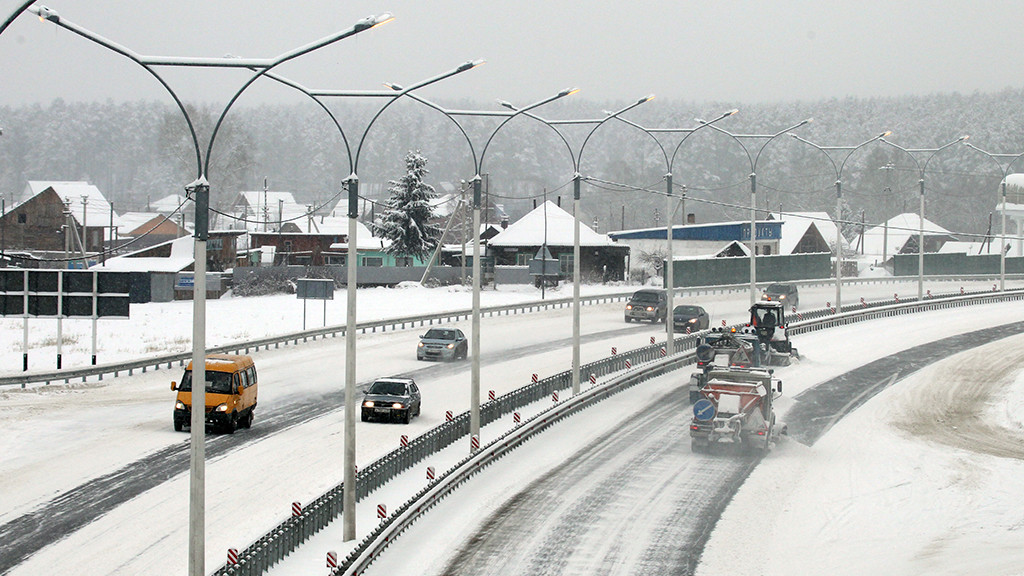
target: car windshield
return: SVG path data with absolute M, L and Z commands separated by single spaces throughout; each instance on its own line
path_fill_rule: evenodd
M 674 314 L 678 315 L 687 316 L 696 316 L 700 315 L 701 311 L 700 307 L 692 306 L 679 306 L 674 309 Z
M 371 386 L 368 391 L 369 394 L 375 394 L 399 396 L 405 394 L 405 383 L 392 381 L 376 381 Z
M 655 293 L 643 292 L 645 293 L 635 293 L 631 299 L 638 302 L 658 302 L 658 295 Z
M 423 338 L 429 339 L 448 340 L 453 340 L 457 339 L 457 333 L 455 330 L 439 329 L 432 329 L 427 331 Z
M 790 293 L 791 289 L 789 285 L 781 284 L 772 284 L 766 288 L 765 292 L 776 294 L 781 294 Z
M 208 370 L 205 372 L 206 386 L 206 391 L 215 393 L 230 394 L 232 391 L 232 374 L 224 372 L 216 372 Z M 181 391 L 192 391 L 192 370 L 186 370 L 182 378 L 181 384 L 178 389 Z

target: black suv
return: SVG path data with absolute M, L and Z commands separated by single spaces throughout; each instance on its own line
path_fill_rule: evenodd
M 624 317 L 626 322 L 645 320 L 653 322 L 664 322 L 667 316 L 667 295 L 664 289 L 642 289 L 635 292 L 631 297 L 625 308 Z

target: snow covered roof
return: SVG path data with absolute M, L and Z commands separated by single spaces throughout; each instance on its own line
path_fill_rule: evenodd
M 458 205 L 459 199 L 459 194 L 451 193 L 440 195 L 429 202 L 436 216 L 444 218 L 448 218 L 454 211 Z
M 882 256 L 884 243 L 886 248 L 883 253 L 891 255 L 899 252 L 911 237 L 916 237 L 922 221 L 917 213 L 903 213 L 892 218 L 883 225 L 876 226 L 865 231 L 863 235 L 863 254 Z M 938 236 L 953 237 L 951 232 L 924 218 L 924 228 L 925 236 Z
M 381 250 L 390 244 L 390 241 L 382 238 L 374 237 L 368 227 L 362 223 L 357 221 L 356 223 L 357 231 L 356 237 L 357 243 L 356 250 Z M 341 243 L 334 243 L 329 247 L 333 250 L 348 250 L 348 242 Z M 347 236 L 347 217 L 346 220 L 346 227 L 344 232 Z
M 71 214 L 81 224 L 84 214 L 87 219 L 86 224 L 90 226 L 101 226 L 109 223 L 111 215 L 111 205 L 97 187 L 86 182 L 29 181 L 25 191 L 23 194 L 21 203 L 29 200 L 49 188 L 53 189 L 63 202 L 70 203 Z
M 574 246 L 574 217 L 553 202 L 547 201 L 512 224 L 489 240 L 489 246 L 537 246 L 545 243 L 552 246 Z M 614 244 L 607 235 L 595 232 L 581 221 L 580 228 L 580 246 L 605 246 Z M 545 211 L 547 215 L 546 237 L 545 241 Z
M 838 228 L 827 212 L 785 212 L 780 219 L 784 224 L 782 228 L 780 243 L 780 253 L 785 255 L 792 254 L 800 241 L 807 233 L 813 225 L 829 246 L 834 245 Z M 850 244 L 845 237 L 841 237 L 844 248 L 848 248 Z
M 150 203 L 150 209 L 155 212 L 166 215 L 173 213 L 179 210 L 184 210 L 190 208 L 191 204 L 184 195 L 178 194 L 172 194 Z
M 138 251 L 109 259 L 105 262 L 105 269 L 113 271 L 163 272 L 179 272 L 184 270 L 194 263 L 194 236 L 184 236 L 179 238 Z M 158 246 L 165 246 L 169 244 L 172 250 L 169 257 L 149 257 L 136 255 L 152 250 Z
M 249 222 L 245 223 L 247 228 L 254 231 L 263 229 L 265 220 L 267 220 L 267 230 L 276 230 L 279 226 L 278 221 L 294 223 L 302 229 L 306 229 L 307 219 L 307 207 L 296 202 L 291 192 L 259 191 L 241 191 L 236 206 L 243 206 L 245 215 Z
M 127 212 L 115 218 L 115 224 L 118 228 L 120 234 L 126 234 L 134 230 L 157 217 L 162 217 L 161 214 L 153 212 Z

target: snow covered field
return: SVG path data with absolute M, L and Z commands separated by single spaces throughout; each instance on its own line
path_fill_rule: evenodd
M 990 550 L 977 559 L 1001 563 L 983 574 L 1016 574 L 1002 569 L 1024 559 L 1018 551 L 1006 550 L 1024 522 L 1024 508 L 1011 499 L 1020 489 L 1019 455 L 977 452 L 940 439 L 939 430 L 893 428 L 891 411 L 902 405 L 887 396 L 953 385 L 944 371 L 940 379 L 928 369 L 883 394 L 842 422 L 812 449 L 786 442 L 764 461 L 734 501 L 707 548 L 701 573 L 737 572 L 729 535 L 749 524 L 753 509 L 770 528 L 770 535 L 757 543 L 769 574 L 834 572 L 911 574 L 937 570 L 926 560 L 973 559 L 968 548 Z M 177 369 L 89 384 L 0 391 L 0 450 L 6 455 L 0 463 L 0 522 L 7 522 L 75 486 L 158 449 L 186 441 L 170 429 L 170 397 L 166 384 L 179 376 Z M 339 412 L 264 439 L 209 463 L 207 568 L 222 564 L 226 547 L 241 548 L 285 516 L 292 500 L 307 501 L 338 481 L 342 438 Z M 10 574 L 71 570 L 81 574 L 137 574 L 155 565 L 177 574 L 184 570 L 187 515 L 187 475 L 180 475 L 107 513 L 70 537 L 46 547 Z M 784 371 L 787 396 L 876 357 L 935 338 L 1024 318 L 1020 305 L 998 305 L 889 320 L 802 336 L 798 344 L 806 360 Z M 484 385 L 502 392 L 522 385 L 533 371 L 546 375 L 568 368 L 570 353 L 562 343 L 572 333 L 569 309 L 483 320 Z M 337 342 L 322 342 L 260 353 L 261 403 L 284 406 L 336 392 L 343 366 Z M 436 365 L 428 378 L 416 378 L 430 395 L 422 416 L 408 426 L 360 425 L 359 461 L 368 462 L 396 446 L 399 433 L 415 435 L 441 422 L 444 409 L 464 410 L 468 405 L 465 366 Z M 212 318 L 226 319 L 232 330 L 210 329 L 226 340 L 301 328 L 301 300 L 278 297 L 211 301 Z M 989 347 L 970 362 L 959 357 L 945 361 L 956 365 L 1007 357 L 1000 388 L 990 388 L 985 422 L 1003 438 L 1020 439 L 1024 387 L 1015 355 Z M 113 325 L 120 326 L 119 354 L 130 358 L 148 351 L 147 339 L 164 335 L 167 348 L 190 329 L 190 303 L 168 303 Z M 360 291 L 360 319 L 468 307 L 469 293 L 417 289 Z M 424 367 L 412 359 L 417 330 L 360 338 L 359 380 Z M 297 554 L 274 573 L 288 575 L 321 572 L 326 548 L 344 554 L 346 545 L 336 541 Z M 659 328 L 636 325 L 634 331 L 584 345 L 584 362 L 606 355 L 609 341 L 623 348 L 643 345 Z M 584 308 L 584 334 L 622 329 L 621 303 Z M 702 297 L 714 320 L 741 321 L 746 294 Z M 254 486 L 250 496 L 263 505 L 247 511 L 243 522 L 236 515 L 238 483 Z M 849 298 L 892 296 L 893 286 L 847 292 Z M 20 342 L 21 321 L 3 322 L 4 342 Z M 517 294 L 485 293 L 484 305 L 498 304 L 487 297 L 533 299 L 533 289 Z M 801 292 L 805 302 L 829 299 L 829 287 Z M 406 488 L 423 486 L 423 469 L 411 471 Z M 1 353 L 20 367 L 20 349 L 9 344 Z M 361 511 L 360 533 L 373 526 L 372 510 Z M 558 443 L 530 442 L 531 449 L 555 450 Z M 982 533 L 995 548 L 976 547 Z M 342 323 L 340 319 L 329 307 L 328 324 Z M 523 481 L 522 476 L 505 471 L 509 482 Z M 912 422 L 935 420 L 934 415 L 922 415 Z M 457 497 L 470 503 L 471 490 Z M 912 283 L 894 289 L 911 293 Z M 385 490 L 404 490 L 402 481 Z M 392 549 L 408 545 L 404 537 Z M 321 362 L 311 373 L 308 363 Z M 919 524 L 936 527 L 928 533 Z

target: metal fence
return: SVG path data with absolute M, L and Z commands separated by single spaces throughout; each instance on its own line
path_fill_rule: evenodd
M 339 484 L 318 498 L 298 516 L 284 521 L 240 553 L 238 565 L 223 565 L 214 574 L 218 576 L 259 576 L 342 513 L 342 484 Z M 903 302 L 894 300 L 845 306 L 842 311 L 820 309 L 801 314 L 802 319 L 790 323 L 790 334 L 794 335 L 872 319 L 946 308 L 1024 299 L 1024 289 L 1004 292 L 981 292 L 935 296 L 918 302 L 914 299 Z M 357 474 L 356 498 L 362 499 L 417 463 L 468 436 L 470 427 L 468 412 L 464 412 L 378 459 Z M 593 374 L 598 378 L 626 370 L 628 365 L 639 368 L 632 378 L 620 379 L 610 383 L 617 391 L 660 374 L 686 366 L 693 361 L 693 351 L 702 334 L 691 334 L 675 339 L 675 350 L 686 354 L 668 355 L 663 341 L 581 366 L 581 379 Z M 486 424 L 571 386 L 571 371 L 565 371 L 530 384 L 481 405 L 481 424 Z M 426 494 L 426 489 L 402 507 L 361 543 L 342 566 L 350 566 L 358 556 L 370 549 L 375 541 L 398 515 Z M 454 469 L 438 478 L 441 483 Z M 595 394 L 591 402 L 605 398 Z M 663 359 L 665 361 L 652 366 L 651 362 Z M 572 411 L 584 408 L 583 403 Z M 560 412 L 558 418 L 569 415 Z M 460 465 L 470 461 L 470 455 Z

